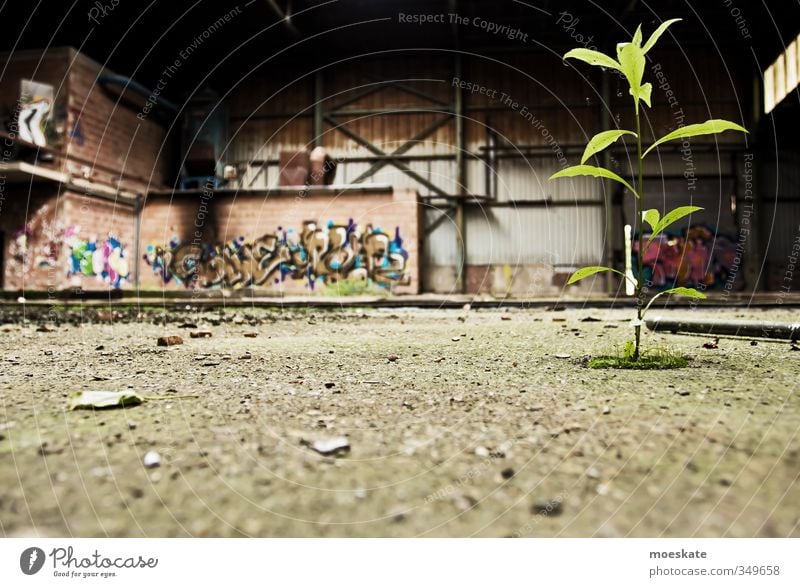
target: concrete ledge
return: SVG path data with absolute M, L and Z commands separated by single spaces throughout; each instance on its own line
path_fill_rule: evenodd
M 48 296 L 43 292 L 30 292 L 24 303 L 17 302 L 20 292 L 3 292 L 0 296 L 0 306 L 7 307 L 40 306 L 161 306 L 169 308 L 191 306 L 204 307 L 353 308 L 357 307 L 390 308 L 410 307 L 435 309 L 440 308 L 459 309 L 468 303 L 473 308 L 624 308 L 636 306 L 633 298 L 615 298 L 606 296 L 527 298 L 498 298 L 490 296 L 424 294 L 416 295 L 334 297 L 297 295 L 273 296 L 259 296 L 246 291 L 226 292 L 215 290 L 197 293 L 187 292 L 125 292 L 120 294 L 118 289 L 104 292 L 57 292 Z M 800 295 L 785 296 L 779 304 L 775 294 L 757 294 L 752 296 L 711 296 L 699 305 L 688 299 L 675 298 L 664 304 L 655 304 L 651 310 L 666 308 L 727 308 L 738 307 L 761 308 L 800 308 Z

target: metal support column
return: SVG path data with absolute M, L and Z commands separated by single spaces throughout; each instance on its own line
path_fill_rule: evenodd
M 456 159 L 457 193 L 460 197 L 456 200 L 455 219 L 457 246 L 456 271 L 456 290 L 461 293 L 465 293 L 466 251 L 466 225 L 464 215 L 464 200 L 467 194 L 466 185 L 466 173 L 464 153 L 466 147 L 464 139 L 464 118 L 463 95 L 460 87 L 454 85 L 454 101 L 456 145 Z M 454 74 L 456 78 L 462 79 L 462 61 L 460 53 L 456 52 L 454 56 Z
M 322 146 L 323 123 L 324 117 L 323 102 L 324 98 L 323 93 L 323 86 L 322 71 L 316 71 L 314 78 L 314 99 L 315 103 L 314 107 L 313 140 L 314 147 Z
M 613 267 L 614 257 L 614 206 L 613 191 L 614 187 L 611 181 L 607 179 L 603 181 L 604 218 L 604 231 L 603 264 L 608 267 Z M 601 76 L 600 131 L 611 130 L 611 94 L 609 74 L 604 72 Z M 613 293 L 617 288 L 617 281 L 616 274 L 606 272 L 605 284 L 607 293 Z M 601 155 L 601 165 L 607 169 L 611 169 L 611 155 L 609 149 L 605 149 Z

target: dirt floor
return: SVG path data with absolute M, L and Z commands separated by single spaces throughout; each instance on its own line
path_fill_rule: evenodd
M 669 347 L 692 356 L 691 367 L 670 371 L 589 370 L 583 356 L 607 351 L 630 335 L 630 310 L 517 311 L 357 310 L 159 312 L 68 312 L 64 322 L 43 333 L 34 313 L 5 311 L 0 341 L 0 531 L 7 536 L 773 536 L 800 536 L 800 396 L 800 354 L 784 343 L 722 338 L 717 349 L 704 349 L 704 337 L 645 333 L 647 347 Z M 68 395 L 79 390 L 128 390 L 163 399 L 124 409 L 68 412 Z M 701 316 L 779 320 L 797 319 L 790 311 L 705 310 Z M 346 435 L 351 450 L 324 457 L 308 445 Z M 181 335 L 183 345 L 158 348 L 157 337 Z M 160 467 L 146 468 L 142 460 L 148 451 L 159 453 Z M 212 332 L 212 338 L 189 338 L 198 329 Z

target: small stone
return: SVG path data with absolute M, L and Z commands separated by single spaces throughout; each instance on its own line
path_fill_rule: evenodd
M 143 458 L 143 463 L 146 468 L 155 468 L 161 466 L 161 457 L 157 452 L 153 451 L 148 451 Z
M 99 345 L 94 349 L 97 351 L 103 350 L 105 349 L 104 345 Z
M 46 325 L 41 325 L 35 330 L 38 332 L 42 332 L 46 333 L 55 332 L 55 329 L 50 327 Z
M 456 342 L 460 341 L 460 337 L 453 337 L 452 336 L 451 341 Z
M 502 321 L 509 321 L 511 320 L 511 316 L 507 314 L 504 314 L 500 317 Z
M 501 476 L 502 478 L 507 480 L 512 478 L 515 474 L 515 472 L 513 468 L 509 467 L 504 469 L 501 472 Z
M 322 440 L 312 441 L 303 440 L 300 442 L 323 456 L 334 456 L 350 452 L 350 447 L 348 439 L 342 436 Z
M 325 383 L 324 384 L 325 388 L 330 389 L 334 387 L 336 383 L 332 382 L 327 382 Z
M 712 341 L 704 343 L 702 346 L 706 349 L 716 349 L 718 348 L 719 338 L 714 338 Z
M 203 338 L 212 337 L 212 333 L 209 331 L 194 331 L 190 332 L 190 337 L 193 338 Z
M 758 341 L 754 340 L 751 340 L 750 343 L 751 346 L 756 346 L 758 345 Z
M 171 346 L 183 344 L 183 339 L 179 336 L 173 335 L 171 336 L 165 336 L 157 338 L 157 346 Z
M 593 479 L 597 479 L 600 477 L 600 473 L 598 469 L 593 467 L 588 470 L 586 474 L 588 478 Z
M 555 358 L 560 359 L 567 359 L 571 358 L 571 354 L 567 353 L 556 353 L 554 356 Z
M 198 328 L 197 324 L 189 322 L 184 322 L 178 326 L 179 328 L 188 329 L 194 329 Z
M 259 335 L 258 334 L 257 332 L 247 332 L 243 334 L 244 337 L 251 338 L 255 338 Z
M 137 424 L 136 423 L 132 421 L 128 421 L 127 424 L 128 429 L 130 430 L 134 430 L 137 428 Z
M 488 448 L 481 446 L 479 446 L 475 448 L 474 453 L 476 456 L 483 457 L 487 457 L 491 454 Z
M 611 413 L 611 408 L 608 406 L 604 406 L 602 413 L 605 415 L 607 415 Z
M 732 481 L 730 479 L 723 477 L 724 478 L 720 478 L 719 483 L 721 486 L 728 487 L 732 485 Z
M 686 390 L 675 390 L 675 392 L 674 393 L 680 396 L 689 396 L 690 394 L 690 392 Z
M 531 512 L 538 515 L 549 516 L 560 516 L 563 512 L 562 501 L 558 498 L 549 500 L 537 502 L 532 505 Z
M 399 356 L 395 354 L 390 354 L 387 356 L 387 360 L 390 362 L 396 362 L 399 358 Z
M 452 499 L 454 506 L 462 513 L 474 508 L 477 504 L 477 500 L 473 497 L 469 495 L 465 494 L 455 494 Z

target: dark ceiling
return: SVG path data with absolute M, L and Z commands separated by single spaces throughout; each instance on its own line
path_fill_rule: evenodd
M 342 57 L 384 50 L 424 48 L 456 48 L 478 52 L 509 50 L 537 51 L 545 47 L 560 52 L 576 45 L 565 31 L 568 17 L 575 24 L 574 34 L 596 31 L 594 43 L 602 50 L 612 51 L 613 43 L 629 34 L 638 23 L 651 30 L 664 19 L 682 17 L 681 44 L 714 46 L 728 59 L 745 59 L 751 66 L 768 64 L 800 30 L 800 3 L 796 0 L 657 0 L 610 0 L 606 1 L 532 0 L 244 0 L 239 2 L 212 0 L 81 0 L 35 1 L 3 0 L 0 6 L 0 22 L 4 23 L 2 50 L 39 49 L 49 46 L 74 46 L 120 74 L 128 76 L 151 88 L 168 65 L 227 12 L 230 20 L 202 39 L 191 58 L 185 61 L 166 94 L 179 97 L 181 87 L 193 87 L 212 70 L 211 85 L 222 86 L 267 59 L 269 67 L 290 67 L 300 74 Z M 517 29 L 528 35 L 524 43 L 485 29 L 476 23 L 489 22 Z M 401 14 L 433 15 L 445 22 L 421 25 L 401 22 Z M 450 13 L 470 18 L 471 26 L 448 23 Z M 749 38 L 739 29 L 744 22 Z

